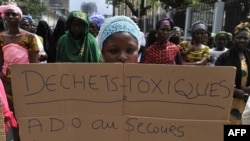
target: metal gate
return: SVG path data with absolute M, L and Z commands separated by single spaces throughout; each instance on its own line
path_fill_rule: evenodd
M 208 32 L 212 32 L 213 19 L 214 11 L 214 6 L 213 2 L 212 4 L 200 3 L 202 4 L 197 5 L 193 7 L 192 6 L 191 20 L 190 22 L 192 23 L 199 20 L 203 21 L 208 27 Z
M 189 21 L 186 21 L 187 13 L 187 7 L 183 7 L 177 8 L 173 11 L 172 10 L 173 14 L 171 18 L 173 19 L 175 26 L 178 26 L 185 30 L 185 26 L 188 22 L 188 28 L 190 28 L 191 23 L 192 23 L 198 20 L 202 20 L 204 22 L 208 25 L 208 32 L 212 32 L 213 30 L 213 26 L 217 26 L 218 24 L 219 23 L 214 23 L 215 5 L 215 4 L 217 0 L 203 0 L 200 4 L 192 6 L 191 9 L 191 16 Z M 250 0 L 223 0 L 225 4 L 223 9 L 219 9 L 221 10 L 225 10 L 221 12 L 225 15 L 221 18 L 222 22 L 220 29 L 228 32 L 232 32 L 235 26 L 241 22 L 242 21 L 246 21 L 247 16 L 250 16 L 249 10 L 250 4 Z M 161 13 L 161 15 L 150 15 L 146 17 L 147 23 L 146 21 L 147 27 L 147 32 L 154 28 L 154 24 L 152 19 L 155 17 L 156 21 L 164 17 L 166 17 L 166 13 Z
M 236 25 L 237 26 L 240 22 L 248 20 L 247 19 L 248 14 L 249 16 L 249 8 L 250 2 L 247 1 L 249 0 L 242 0 L 233 2 L 229 3 L 226 3 L 225 6 L 225 13 L 224 26 L 224 30 L 228 32 L 232 32 Z

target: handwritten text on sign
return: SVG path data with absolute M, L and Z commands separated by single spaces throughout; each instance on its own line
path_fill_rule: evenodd
M 25 91 L 24 96 L 27 97 L 34 97 L 40 95 L 49 95 L 53 94 L 58 96 L 58 100 L 61 99 L 63 94 L 57 92 L 62 91 L 67 94 L 71 93 L 73 91 L 78 91 L 74 95 L 80 96 L 80 100 L 87 101 L 86 96 L 94 93 L 97 97 L 97 95 L 110 95 L 110 93 L 115 93 L 126 89 L 127 95 L 130 93 L 135 93 L 144 96 L 148 95 L 161 96 L 167 97 L 172 95 L 176 95 L 188 99 L 195 99 L 199 97 L 222 98 L 220 99 L 227 98 L 231 95 L 230 88 L 228 84 L 227 80 L 216 80 L 209 82 L 196 82 L 194 83 L 185 78 L 180 77 L 176 77 L 175 80 L 170 80 L 166 78 L 154 78 L 153 76 L 150 78 L 143 78 L 143 76 L 125 76 L 124 78 L 110 74 L 106 74 L 100 75 L 94 73 L 89 75 L 81 74 L 64 73 L 64 74 L 56 74 L 44 75 L 42 72 L 26 70 L 21 72 L 24 83 L 24 87 L 23 87 Z M 94 99 L 90 102 L 102 102 Z M 27 104 L 36 104 L 31 102 L 27 101 Z M 37 103 L 46 102 L 44 101 L 37 101 Z M 128 83 L 124 84 L 123 85 L 123 80 Z M 120 98 L 115 101 L 121 100 Z M 53 102 L 48 100 L 47 102 Z M 46 97 L 49 99 L 51 97 Z
M 15 65 L 11 66 L 15 108 L 20 127 L 21 138 L 25 140 L 43 140 L 47 139 L 58 140 L 78 140 L 83 138 L 87 140 L 97 141 L 105 139 L 110 140 L 120 140 L 124 137 L 131 141 L 138 139 L 147 141 L 155 139 L 163 140 L 183 137 L 183 141 L 188 140 L 201 140 L 201 138 L 196 138 L 197 133 L 213 137 L 210 133 L 213 134 L 221 133 L 215 130 L 208 132 L 202 130 L 209 125 L 213 129 L 220 129 L 220 125 L 212 121 L 214 120 L 223 121 L 228 120 L 232 96 L 235 73 L 235 69 L 231 68 L 172 66 L 161 65 L 121 64 L 31 64 L 27 65 Z M 196 120 L 206 120 L 206 122 L 194 123 L 189 119 Z M 182 121 L 173 119 L 187 119 Z M 194 124 L 198 126 L 193 127 Z M 217 140 L 213 138 L 211 140 Z

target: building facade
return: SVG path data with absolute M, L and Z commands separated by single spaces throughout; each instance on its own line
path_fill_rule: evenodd
M 69 12 L 69 6 L 70 0 L 42 0 L 43 3 L 47 6 L 49 10 L 59 16 L 67 16 Z
M 86 12 L 89 16 L 96 12 L 97 12 L 97 7 L 95 2 L 83 2 L 81 5 L 81 11 L 82 11 Z
M 41 2 L 42 2 L 46 5 L 50 12 L 48 13 L 51 13 L 47 15 L 43 15 L 42 18 L 43 20 L 47 21 L 49 25 L 50 25 L 52 29 L 54 28 L 59 17 L 64 17 L 66 18 L 68 16 L 69 12 L 69 6 L 70 0 L 41 0 Z

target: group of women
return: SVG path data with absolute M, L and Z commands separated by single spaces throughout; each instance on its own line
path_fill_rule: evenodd
M 141 57 L 140 63 L 149 64 L 191 65 L 205 65 L 211 60 L 215 66 L 233 66 L 237 68 L 234 93 L 234 97 L 231 115 L 231 123 L 240 124 L 240 115 L 243 111 L 246 99 L 250 92 L 250 75 L 247 73 L 250 72 L 250 51 L 247 47 L 250 39 L 250 27 L 249 23 L 240 23 L 233 32 L 233 36 L 229 36 L 225 33 L 219 33 L 215 38 L 216 42 L 218 39 L 218 47 L 212 48 L 215 53 L 215 58 L 211 59 L 210 53 L 211 49 L 205 43 L 207 32 L 207 27 L 203 22 L 199 21 L 192 24 L 191 31 L 192 41 L 179 41 L 174 43 L 169 40 L 173 36 L 174 22 L 170 18 L 165 18 L 158 21 L 156 25 L 156 30 L 147 36 L 146 48 Z M 98 26 L 98 31 L 93 34 L 89 33 L 90 26 L 93 28 L 89 21 L 90 19 L 86 13 L 79 11 L 71 11 L 66 22 L 66 27 L 67 31 L 57 38 L 53 52 L 55 62 L 86 62 L 96 63 L 105 62 L 110 63 L 114 62 L 129 63 L 137 63 L 141 40 L 140 35 L 140 30 L 138 26 L 131 18 L 124 16 L 116 16 L 104 19 Z M 14 5 L 6 5 L 3 11 L 3 17 L 9 30 L 4 31 L 0 33 L 0 64 L 2 69 L 0 76 L 4 84 L 5 91 L 8 98 L 9 109 L 7 109 L 10 113 L 14 111 L 10 80 L 10 65 L 13 63 L 39 63 L 39 47 L 35 35 L 20 28 L 20 24 L 22 17 L 22 10 L 18 7 Z M 229 50 L 225 49 L 226 43 L 224 42 L 232 37 L 233 45 Z M 5 118 L 10 119 L 13 127 L 17 127 L 14 117 L 9 114 Z M 12 53 L 13 49 L 17 52 Z

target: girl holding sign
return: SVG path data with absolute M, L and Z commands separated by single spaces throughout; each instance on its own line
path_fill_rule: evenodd
M 137 63 L 138 54 L 140 46 L 140 32 L 139 28 L 129 17 L 123 16 L 115 16 L 113 17 L 107 18 L 101 27 L 98 40 L 101 51 L 105 62 L 112 62 L 131 63 Z

